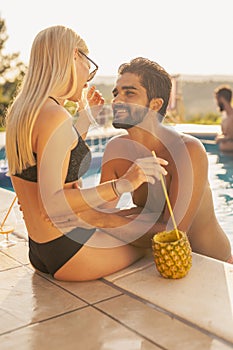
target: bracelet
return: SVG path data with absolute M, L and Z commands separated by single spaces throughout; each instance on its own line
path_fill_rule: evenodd
M 121 196 L 121 193 L 117 190 L 116 185 L 116 180 L 112 180 L 114 181 L 111 181 L 111 184 L 113 191 L 117 197 Z

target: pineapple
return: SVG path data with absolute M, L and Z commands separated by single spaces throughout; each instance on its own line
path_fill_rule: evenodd
M 177 240 L 177 233 L 175 229 L 171 231 L 165 231 L 155 234 L 152 239 L 152 245 L 154 260 L 157 268 L 161 275 L 166 278 L 176 279 L 184 277 L 188 272 L 192 265 L 192 254 L 190 245 L 187 236 L 184 232 L 178 230 L 179 238 Z

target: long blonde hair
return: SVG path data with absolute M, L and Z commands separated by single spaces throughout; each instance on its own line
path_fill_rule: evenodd
M 22 170 L 30 166 L 35 165 L 35 160 L 32 149 L 32 133 L 33 127 L 40 110 L 47 98 L 51 95 L 64 99 L 68 99 L 76 92 L 78 83 L 77 81 L 74 57 L 74 51 L 76 47 L 85 53 L 89 53 L 84 40 L 71 29 L 60 25 L 47 28 L 38 33 L 33 42 L 28 69 L 20 90 L 14 101 L 7 112 L 6 121 L 6 153 L 9 166 L 9 171 L 11 175 L 22 172 Z

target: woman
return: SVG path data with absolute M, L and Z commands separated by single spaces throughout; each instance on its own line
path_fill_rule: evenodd
M 132 219 L 113 213 L 107 213 L 97 209 L 107 202 L 114 200 L 125 192 L 133 191 L 145 182 L 153 182 L 166 172 L 162 165 L 168 164 L 165 160 L 149 157 L 138 160 L 120 179 L 104 183 L 92 188 L 82 189 L 78 186 L 78 181 L 88 169 L 90 162 L 90 151 L 83 139 L 90 124 L 89 113 L 83 109 L 75 128 L 72 118 L 63 106 L 66 100 L 80 102 L 83 90 L 88 87 L 87 82 L 93 78 L 98 66 L 90 73 L 90 62 L 95 63 L 87 57 L 88 50 L 84 40 L 71 29 L 61 26 L 54 26 L 41 31 L 36 37 L 32 46 L 28 70 L 21 88 L 7 115 L 6 144 L 7 155 L 12 182 L 23 212 L 29 238 L 29 259 L 36 270 L 51 274 L 58 280 L 77 281 L 90 280 L 99 278 L 124 268 L 143 256 L 145 250 L 123 242 L 131 239 L 125 235 L 131 235 L 134 229 L 138 232 L 145 232 L 147 226 L 145 222 L 139 222 L 132 226 Z M 95 115 L 100 110 L 104 101 L 101 95 L 92 88 L 89 94 L 90 106 L 96 106 Z M 121 239 L 113 237 L 106 232 L 108 228 L 120 227 L 119 232 L 125 236 Z M 90 218 L 88 225 L 79 218 L 79 214 L 86 211 Z M 104 227 L 104 231 L 96 230 Z

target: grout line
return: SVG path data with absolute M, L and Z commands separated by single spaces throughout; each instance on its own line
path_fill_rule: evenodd
M 69 294 L 78 299 L 88 305 L 85 306 L 92 306 L 92 304 L 91 304 L 82 298 L 78 296 L 72 292 L 68 290 L 64 287 L 60 285 L 59 285 L 53 280 L 44 275 L 37 272 L 35 272 L 37 275 L 43 278 L 47 281 L 51 283 L 58 288 L 62 289 L 64 291 Z
M 114 283 L 116 280 L 126 277 L 139 271 L 141 271 L 148 268 L 149 267 L 154 265 L 154 262 L 151 262 L 144 265 L 141 267 L 136 268 L 127 272 L 117 275 L 115 278 L 113 277 L 110 282 Z
M 4 255 L 16 262 L 20 264 L 20 266 L 25 266 L 31 264 L 29 262 L 23 263 L 22 262 L 11 255 L 10 255 L 5 252 L 3 252 Z
M 108 297 L 104 299 L 94 302 L 91 304 L 89 305 L 95 307 L 97 305 L 103 302 L 107 302 L 116 298 L 120 297 L 124 295 L 124 293 L 120 292 L 122 293 L 117 294 L 119 295 L 113 295 L 115 296 Z
M 140 302 L 141 302 L 149 307 L 169 316 L 190 327 L 199 331 L 204 334 L 208 336 L 224 343 L 229 346 L 233 346 L 233 342 L 230 341 L 203 328 L 202 328 L 196 324 L 192 323 L 192 322 L 187 320 L 176 314 L 169 311 L 162 307 L 152 303 L 143 298 L 136 295 L 118 286 L 112 285 L 111 282 L 104 280 L 103 282 L 122 292 L 123 294 L 128 296 Z
M 13 232 L 12 231 L 12 235 L 13 235 L 21 240 L 22 240 L 27 243 L 28 243 L 28 239 L 25 233 L 23 232 L 22 234 L 22 230 L 17 231 L 17 230 Z
M 45 319 L 26 324 L 22 326 L 14 328 L 9 331 L 4 332 L 0 334 L 0 337 L 4 335 L 10 334 L 35 325 L 44 323 L 45 322 L 70 314 L 74 313 L 74 312 L 82 310 L 86 308 L 90 307 L 116 322 L 133 333 L 134 334 L 136 334 L 150 343 L 157 346 L 159 349 L 164 350 L 168 350 L 168 349 L 158 344 L 149 338 L 145 336 L 139 332 L 128 326 L 120 321 L 97 307 L 93 305 L 87 305 L 68 311 L 64 313 L 50 317 L 49 317 Z M 118 297 L 120 296 L 119 294 Z
M 152 344 L 157 346 L 160 349 L 164 350 L 168 350 L 168 349 L 159 344 L 155 342 L 151 339 L 148 337 L 144 335 L 138 331 L 129 326 L 118 319 L 110 314 L 109 314 L 105 311 L 101 309 L 100 309 L 94 305 L 93 304 L 93 308 L 102 313 L 106 316 L 110 318 L 116 322 L 121 325 L 125 328 L 129 330 L 135 334 L 146 340 Z M 120 297 L 119 295 L 118 297 Z
M 45 276 L 41 274 L 36 272 L 39 276 L 43 278 L 57 287 L 61 289 L 71 295 L 80 300 L 86 304 L 88 305 L 86 306 L 92 306 L 101 302 L 107 301 L 115 298 L 115 297 L 123 295 L 123 293 L 121 292 L 117 295 L 116 295 L 102 299 L 98 301 L 93 302 L 93 303 L 86 300 L 69 290 L 67 289 L 63 286 L 57 284 L 54 280 L 50 279 Z M 114 287 L 113 289 L 115 289 Z
M 50 320 L 65 316 L 65 315 L 70 314 L 72 313 L 86 308 L 90 306 L 89 305 L 85 305 L 80 307 L 72 310 L 67 311 L 64 313 L 63 313 L 46 318 L 42 320 L 34 321 L 36 322 L 27 323 L 19 327 L 17 327 L 8 331 L 6 331 L 0 334 L 0 337 L 4 335 L 9 334 L 14 332 L 28 327 L 33 326 L 37 324 L 43 323 Z
M 3 272 L 11 270 L 22 267 L 22 265 L 18 265 L 18 266 L 9 267 L 2 270 L 0 268 L 0 273 L 4 273 Z

